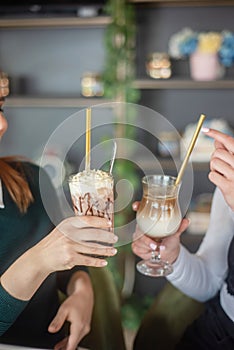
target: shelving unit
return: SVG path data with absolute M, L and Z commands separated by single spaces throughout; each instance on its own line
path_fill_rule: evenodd
M 21 29 L 49 29 L 58 28 L 62 29 L 71 28 L 104 28 L 111 22 L 111 18 L 107 16 L 88 17 L 86 18 L 66 16 L 68 17 L 51 17 L 48 16 L 44 17 L 26 17 L 4 18 L 0 18 L 0 29 L 10 29 L 14 30 Z M 77 97 L 67 96 L 68 97 L 60 96 L 34 96 L 22 95 L 12 96 L 7 97 L 5 104 L 6 107 L 17 108 L 37 108 L 41 107 L 50 108 L 81 108 L 97 104 L 110 102 L 111 101 L 103 98 L 85 98 L 81 96 Z
M 233 0 L 202 0 L 204 1 L 198 0 L 129 0 L 129 2 L 139 4 L 145 5 L 170 6 L 232 6 L 234 2 Z
M 159 161 L 161 168 L 170 171 L 176 170 L 175 163 L 173 160 L 170 159 L 157 157 L 158 162 Z M 192 166 L 194 171 L 202 171 L 208 172 L 209 170 L 209 162 L 192 162 Z M 151 170 L 155 168 L 155 165 L 152 165 L 152 161 L 150 161 L 146 159 L 142 159 L 141 162 L 141 166 L 145 169 Z M 174 161 L 177 161 L 176 162 L 176 164 L 180 164 L 183 162 L 179 159 Z
M 149 54 L 153 52 L 166 52 L 168 41 L 172 34 L 177 32 L 184 27 L 190 27 L 195 30 L 207 31 L 212 30 L 221 32 L 224 29 L 234 31 L 233 23 L 231 18 L 234 13 L 234 0 L 215 1 L 207 0 L 202 1 L 196 0 L 128 0 L 135 5 L 137 16 L 138 37 L 137 46 L 137 78 L 134 83 L 134 87 L 142 91 L 140 104 L 147 106 L 158 112 L 166 118 L 176 128 L 182 132 L 188 124 L 196 122 L 195 117 L 201 112 L 207 115 L 207 119 L 218 118 L 226 120 L 232 127 L 233 123 L 231 101 L 234 88 L 234 73 L 233 68 L 226 70 L 226 74 L 222 79 L 213 81 L 196 81 L 191 79 L 189 75 L 189 65 L 188 60 L 178 62 L 173 60 L 173 76 L 168 79 L 153 79 L 148 76 L 145 70 L 145 63 Z M 194 172 L 196 172 L 194 193 L 195 197 L 198 191 L 210 191 L 211 186 L 207 176 L 209 172 L 209 162 L 192 162 Z M 175 167 L 174 162 L 169 159 L 158 159 L 163 170 L 174 171 Z M 144 158 L 144 169 L 152 170 L 152 162 Z
M 227 79 L 227 80 L 205 81 L 196 81 L 189 79 L 181 79 L 171 78 L 167 80 L 159 79 L 152 80 L 154 79 L 139 79 L 134 82 L 134 87 L 143 90 L 145 90 L 150 89 L 148 90 L 157 89 L 234 89 L 234 80 Z
M 78 98 L 72 97 L 74 98 L 64 97 L 28 97 L 30 96 L 24 97 L 19 96 L 17 97 L 13 96 L 9 96 L 6 100 L 5 105 L 6 107 L 17 108 L 37 108 L 41 107 L 46 108 L 82 108 L 96 105 L 102 103 L 107 103 L 111 101 L 103 98 Z
M 111 18 L 107 16 L 99 16 L 97 17 L 84 18 L 76 17 L 44 17 L 36 18 L 38 17 L 30 18 L 12 18 L 0 19 L 0 28 L 11 28 L 15 29 L 20 28 L 53 28 L 58 27 L 62 28 L 71 27 L 104 27 L 111 23 Z

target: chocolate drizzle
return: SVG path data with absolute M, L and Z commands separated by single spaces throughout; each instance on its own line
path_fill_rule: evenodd
M 77 199 L 77 197 L 73 195 L 72 198 L 73 208 L 76 215 L 88 215 L 101 217 L 106 218 L 109 220 L 112 220 L 113 214 L 113 200 L 108 195 L 106 198 L 102 198 L 98 199 L 92 197 L 92 195 L 88 192 L 82 196 L 80 195 Z

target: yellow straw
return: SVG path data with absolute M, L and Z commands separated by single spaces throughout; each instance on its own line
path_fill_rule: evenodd
M 91 108 L 87 108 L 86 111 L 86 149 L 85 170 L 88 171 L 90 170 L 90 159 L 91 141 Z
M 183 175 L 187 164 L 190 156 L 194 147 L 199 134 L 201 128 L 204 121 L 206 117 L 204 114 L 201 114 L 198 122 L 197 127 L 194 133 L 193 137 L 191 141 L 185 157 L 180 169 L 176 180 L 175 185 L 178 185 L 181 181 Z

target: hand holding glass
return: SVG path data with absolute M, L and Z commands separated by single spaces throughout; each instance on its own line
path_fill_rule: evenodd
M 142 232 L 151 238 L 154 239 L 157 245 L 156 250 L 152 250 L 151 260 L 143 260 L 138 263 L 137 266 L 138 271 L 146 275 L 155 277 L 160 276 L 165 276 L 171 273 L 173 270 L 172 266 L 166 261 L 161 261 L 160 246 L 162 239 L 175 233 L 179 228 L 182 218 L 181 212 L 178 199 L 180 184 L 176 185 L 176 178 L 171 176 L 161 175 L 149 175 L 142 178 L 143 191 L 143 195 L 137 214 L 137 223 Z
M 81 216 L 85 215 L 92 216 L 96 216 L 104 218 L 112 222 L 112 226 L 108 230 L 113 233 L 113 201 L 114 203 L 113 185 L 114 183 L 112 175 L 106 172 L 99 170 L 92 170 L 86 171 L 84 171 L 70 176 L 69 181 L 69 186 L 71 195 L 72 203 L 75 214 Z M 110 244 L 102 242 L 96 241 L 96 243 L 101 244 L 105 246 L 110 246 Z M 92 255 L 100 258 L 105 258 L 105 256 L 100 256 Z

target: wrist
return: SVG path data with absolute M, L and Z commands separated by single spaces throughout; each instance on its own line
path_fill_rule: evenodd
M 84 294 L 84 296 L 91 297 L 93 298 L 93 289 L 91 281 L 89 275 L 84 271 L 76 271 L 72 276 L 68 284 L 67 289 L 67 294 L 69 295 L 80 294 L 78 295 Z
M 172 264 L 174 264 L 178 258 L 178 257 L 180 253 L 180 245 L 175 249 L 174 249 L 170 255 L 169 263 Z
M 3 287 L 9 294 L 18 299 L 26 301 L 30 299 L 39 287 L 44 280 L 48 275 L 41 267 L 40 262 L 35 255 L 33 249 L 30 249 L 21 256 L 5 271 L 1 277 L 1 283 Z

